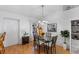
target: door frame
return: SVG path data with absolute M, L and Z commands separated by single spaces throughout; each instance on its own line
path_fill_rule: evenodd
M 6 20 L 8 20 L 17 21 L 18 27 L 18 43 L 19 45 L 20 33 L 20 19 L 8 17 L 3 17 L 3 21 Z

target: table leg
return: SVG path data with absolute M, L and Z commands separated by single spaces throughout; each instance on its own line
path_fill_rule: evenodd
M 49 44 L 48 42 L 47 49 L 47 55 L 49 52 Z
M 40 53 L 40 45 L 38 46 L 39 48 L 39 55 Z
M 51 55 L 52 53 L 52 44 L 51 46 Z

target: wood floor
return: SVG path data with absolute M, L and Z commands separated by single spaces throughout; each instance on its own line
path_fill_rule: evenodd
M 30 44 L 22 45 L 16 45 L 5 48 L 5 53 L 3 54 L 38 54 L 38 50 L 34 50 L 33 46 L 33 42 L 28 43 Z M 69 51 L 66 50 L 59 46 L 56 46 L 56 54 L 69 54 Z M 40 53 L 42 54 L 45 54 L 42 49 Z

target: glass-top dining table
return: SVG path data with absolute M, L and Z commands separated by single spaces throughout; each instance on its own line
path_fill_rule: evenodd
M 43 38 L 39 38 L 39 40 L 41 43 L 42 44 L 46 45 L 45 46 L 45 48 L 48 55 L 49 52 L 49 47 L 51 47 L 52 41 L 52 37 L 48 38 L 49 37 L 45 37 Z M 51 51 L 51 53 L 52 53 L 52 52 Z

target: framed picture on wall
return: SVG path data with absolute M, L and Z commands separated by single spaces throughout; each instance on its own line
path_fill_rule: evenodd
M 50 32 L 57 32 L 57 24 L 55 23 L 51 23 L 53 24 L 47 24 L 47 31 Z

